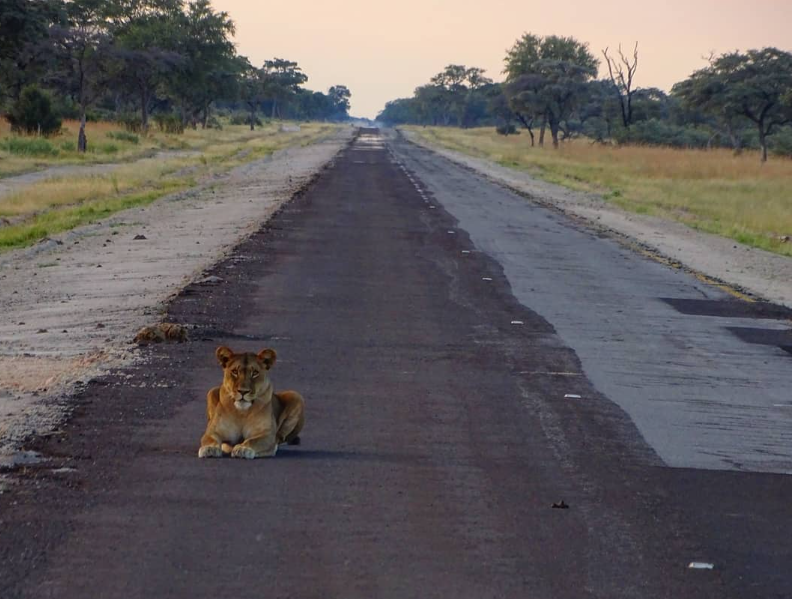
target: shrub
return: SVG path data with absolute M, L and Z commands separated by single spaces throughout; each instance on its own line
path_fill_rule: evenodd
M 131 143 L 136 145 L 139 144 L 139 136 L 135 134 L 128 131 L 112 131 L 108 133 L 107 132 L 106 137 L 120 141 Z
M 690 126 L 680 126 L 656 119 L 648 119 L 636 123 L 628 130 L 621 129 L 613 134 L 618 143 L 631 143 L 686 148 L 706 148 L 712 134 L 704 130 Z
M 118 114 L 115 121 L 124 127 L 125 131 L 135 134 L 142 133 L 142 125 L 140 116 L 130 113 Z
M 218 118 L 212 115 L 207 121 L 206 126 L 212 129 L 222 130 L 223 128 L 222 124 Z
M 772 151 L 776 154 L 784 156 L 792 156 L 792 127 L 786 126 L 770 137 L 770 144 Z
M 231 125 L 250 125 L 250 114 L 245 112 L 234 112 L 230 117 L 229 121 Z M 263 126 L 263 123 L 261 119 L 256 116 L 254 121 L 256 126 Z
M 27 86 L 22 91 L 19 98 L 12 106 L 7 116 L 13 131 L 31 134 L 50 135 L 59 131 L 61 127 L 61 120 L 53 110 L 50 95 L 35 86 Z
M 161 131 L 170 134 L 184 134 L 185 126 L 181 119 L 178 115 L 174 114 L 159 113 L 154 116 L 155 121 Z
M 111 143 L 104 143 L 102 144 L 98 144 L 93 146 L 96 153 L 100 153 L 111 154 L 117 153 L 119 151 L 119 147 L 115 144 Z
M 519 134 L 519 132 L 513 124 L 501 124 L 496 127 L 496 131 L 498 134 L 506 136 L 511 135 Z
M 31 138 L 21 137 L 10 137 L 0 142 L 0 148 L 14 155 L 27 156 L 57 156 L 60 150 L 48 140 L 40 137 Z

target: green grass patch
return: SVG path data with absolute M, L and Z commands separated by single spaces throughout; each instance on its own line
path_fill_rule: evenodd
M 106 134 L 106 137 L 120 141 L 130 143 L 135 145 L 139 144 L 140 140 L 139 136 L 133 133 L 126 131 L 111 131 Z
M 45 138 L 33 137 L 21 137 L 13 136 L 0 141 L 0 149 L 5 151 L 12 155 L 26 157 L 55 157 L 59 155 L 60 151 L 54 144 Z

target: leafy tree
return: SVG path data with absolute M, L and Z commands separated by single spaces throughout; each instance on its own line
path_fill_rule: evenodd
M 334 117 L 343 119 L 347 118 L 350 105 L 351 92 L 345 85 L 338 85 L 330 87 L 327 94 L 333 106 Z
M 421 117 L 419 113 L 417 100 L 414 96 L 413 98 L 403 98 L 394 100 L 386 103 L 385 107 L 377 116 L 376 120 L 389 125 L 394 125 L 410 123 L 417 123 L 421 121 Z
M 234 25 L 226 12 L 214 12 L 208 0 L 197 0 L 188 4 L 185 11 L 175 16 L 170 46 L 181 58 L 172 75 L 167 78 L 166 87 L 181 105 L 182 121 L 194 125 L 199 116 L 204 127 L 209 116 L 210 105 L 219 97 L 233 88 L 237 80 L 239 64 L 236 60 L 235 49 L 230 37 L 234 34 Z
M 37 81 L 41 75 L 46 62 L 49 28 L 51 24 L 59 22 L 62 17 L 62 6 L 58 0 L 0 0 L 0 103 L 4 100 L 17 100 L 26 84 Z
M 141 130 L 147 132 L 149 125 L 149 114 L 155 101 L 158 88 L 162 87 L 167 76 L 173 73 L 177 67 L 184 64 L 185 58 L 174 49 L 183 3 L 179 0 L 113 0 L 107 3 L 106 13 L 114 39 L 112 55 L 115 61 L 114 75 L 116 81 L 137 96 L 141 114 Z
M 507 79 L 506 91 L 513 109 L 518 114 L 543 119 L 540 141 L 542 146 L 545 124 L 550 127 L 554 148 L 559 146 L 559 132 L 568 127 L 565 123 L 584 99 L 588 89 L 586 84 L 596 75 L 598 62 L 588 49 L 588 45 L 571 37 L 549 36 L 544 38 L 531 34 L 525 34 L 509 50 L 505 59 Z
M 54 113 L 50 96 L 35 86 L 31 85 L 23 88 L 19 98 L 13 105 L 7 116 L 13 131 L 31 134 L 49 135 L 60 130 L 61 124 L 60 118 Z
M 671 92 L 690 106 L 699 109 L 715 117 L 729 129 L 734 129 L 742 118 L 754 124 L 758 136 L 762 163 L 767 160 L 768 138 L 785 124 L 792 122 L 792 107 L 786 99 L 792 91 L 792 54 L 775 48 L 765 48 L 760 50 L 750 50 L 745 53 L 733 52 L 712 59 L 709 66 L 693 73 L 688 79 L 674 86 Z
M 238 57 L 239 65 L 238 69 L 239 75 L 239 94 L 249 113 L 249 123 L 251 131 L 255 130 L 255 125 L 258 120 L 256 114 L 261 104 L 266 98 L 266 93 L 263 75 L 260 69 L 257 69 L 250 64 L 247 58 Z
M 465 116 L 474 92 L 484 86 L 493 83 L 490 79 L 484 76 L 485 70 L 476 67 L 468 68 L 463 65 L 451 64 L 431 79 L 431 84 L 434 89 L 425 90 L 431 94 L 430 101 L 435 109 L 440 106 L 444 107 L 445 112 L 456 117 L 458 126 L 462 127 L 465 122 Z M 445 117 L 445 124 L 448 124 L 449 118 Z
M 287 103 L 297 92 L 299 86 L 305 83 L 308 79 L 296 62 L 283 59 L 277 58 L 264 62 L 262 73 L 265 86 L 265 92 L 267 99 L 271 101 L 271 117 L 276 118 L 282 105 Z
M 58 25 L 51 28 L 50 37 L 57 68 L 49 80 L 73 100 L 79 108 L 80 122 L 77 147 L 79 152 L 87 152 L 86 120 L 87 110 L 105 90 L 103 86 L 107 76 L 110 38 L 106 30 L 102 0 L 76 0 L 66 5 L 67 22 L 64 26 Z

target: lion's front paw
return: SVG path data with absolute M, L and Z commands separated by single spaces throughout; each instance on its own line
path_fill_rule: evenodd
M 256 459 L 256 451 L 249 447 L 239 444 L 234 447 L 231 454 L 234 458 L 252 459 Z
M 222 457 L 223 453 L 221 447 L 213 445 L 199 447 L 198 458 L 213 458 Z

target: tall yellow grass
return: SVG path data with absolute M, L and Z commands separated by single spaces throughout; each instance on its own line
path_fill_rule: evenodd
M 559 149 L 531 147 L 528 135 L 501 137 L 492 128 L 483 129 L 411 128 L 420 137 L 443 146 L 528 172 L 542 179 L 578 190 L 598 193 L 605 199 L 633 212 L 656 215 L 680 221 L 692 227 L 729 237 L 751 245 L 792 256 L 792 243 L 781 241 L 782 236 L 792 235 L 792 159 L 775 157 L 762 166 L 756 152 L 747 152 L 735 157 L 730 151 L 720 149 L 708 151 L 636 146 L 604 146 L 581 139 L 566 143 Z

